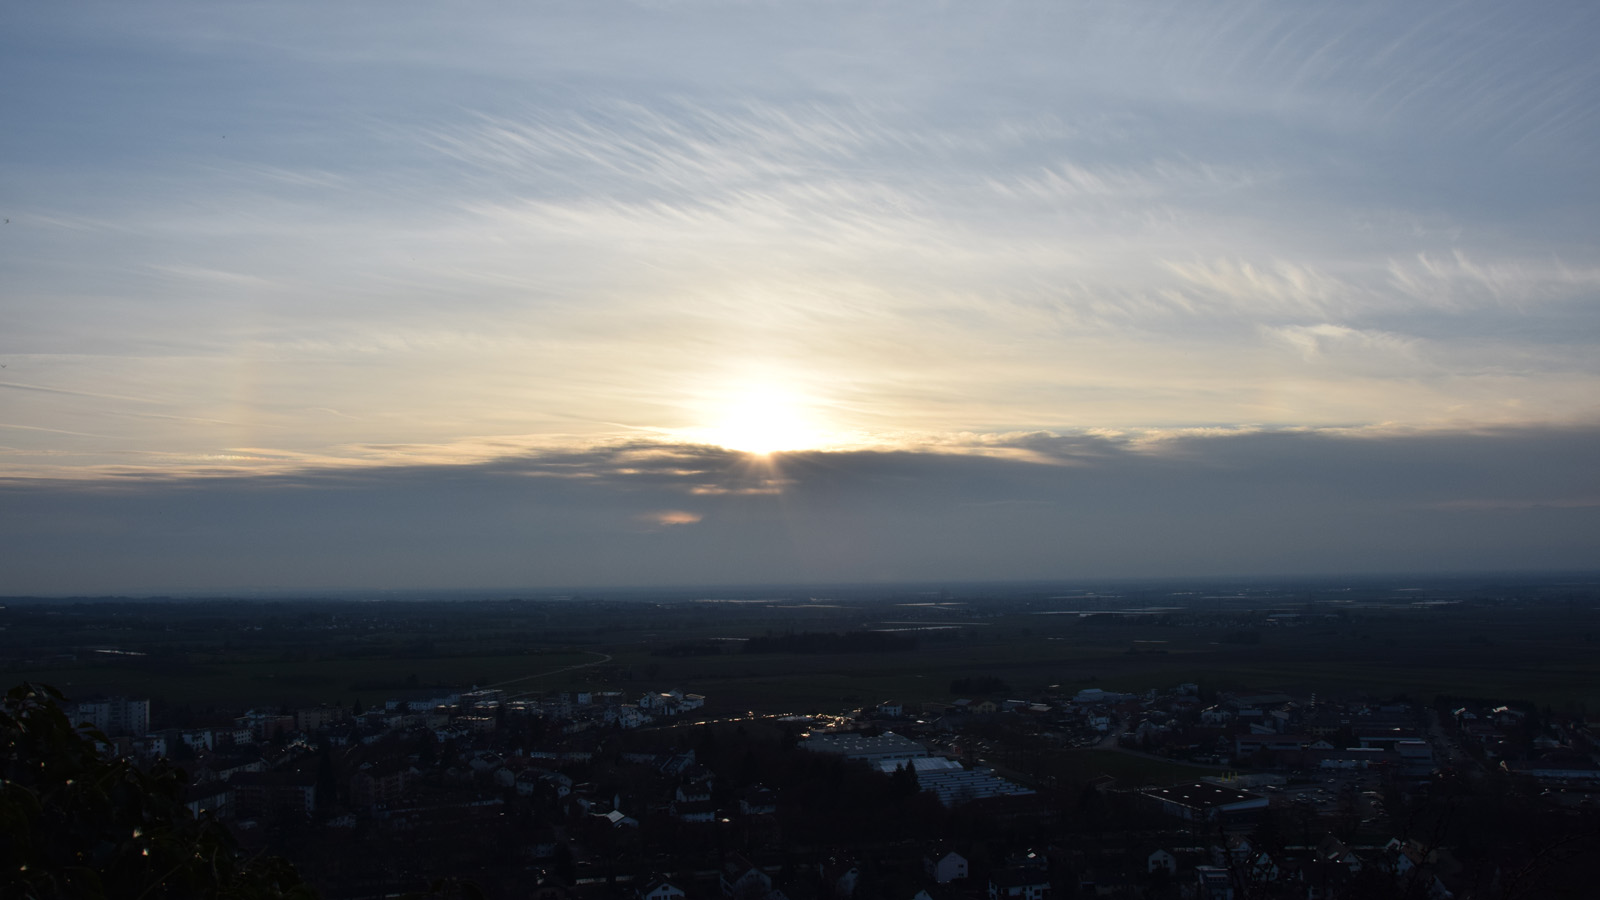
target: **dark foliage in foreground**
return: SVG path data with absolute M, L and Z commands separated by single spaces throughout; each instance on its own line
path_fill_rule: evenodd
M 122 759 L 108 760 L 99 752 L 105 738 L 93 730 L 74 728 L 59 705 L 63 697 L 51 687 L 24 684 L 9 691 L 0 710 L 0 885 L 0 895 L 9 898 L 97 898 L 139 900 L 170 898 L 221 898 L 244 900 L 315 897 L 287 862 L 277 858 L 245 858 L 223 827 L 208 816 L 194 817 L 182 800 L 185 773 L 162 760 L 144 772 Z

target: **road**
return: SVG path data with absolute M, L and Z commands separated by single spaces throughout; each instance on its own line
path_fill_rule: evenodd
M 1430 709 L 1428 713 L 1428 730 L 1435 752 L 1442 751 L 1442 759 L 1436 759 L 1436 764 L 1449 766 L 1467 774 L 1468 778 L 1477 779 L 1484 775 L 1484 767 L 1475 759 L 1466 754 L 1461 748 L 1458 740 L 1444 729 L 1440 712 Z
M 590 650 L 582 651 L 591 654 L 599 658 L 588 662 L 562 667 L 544 672 L 528 675 L 486 686 L 487 689 L 501 689 L 505 686 L 589 667 L 597 666 L 612 661 L 612 655 Z M 508 699 L 517 696 L 524 696 L 535 692 L 530 691 L 520 694 L 508 694 Z

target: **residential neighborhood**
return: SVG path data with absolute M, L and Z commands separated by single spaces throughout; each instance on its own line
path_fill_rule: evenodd
M 1187 682 L 1155 691 L 1091 689 L 1017 697 L 960 697 L 913 706 L 887 699 L 838 716 L 774 715 L 703 718 L 707 697 L 678 690 L 513 693 L 493 687 L 354 708 L 248 709 L 223 722 L 151 730 L 148 701 L 109 697 L 79 702 L 70 715 L 103 734 L 110 752 L 142 760 L 171 756 L 189 771 L 188 803 L 195 813 L 224 819 L 247 847 L 285 853 L 331 897 L 378 897 L 446 866 L 504 896 L 657 900 L 1046 900 L 1072 897 L 1329 898 L 1373 896 L 1375 886 L 1438 900 L 1475 895 L 1476 878 L 1457 848 L 1430 842 L 1390 812 L 1395 805 L 1417 806 L 1447 787 L 1500 778 L 1543 808 L 1593 816 L 1600 785 L 1595 729 L 1582 718 L 1542 714 L 1513 703 L 1435 709 L 1400 700 L 1212 692 Z M 1059 762 L 1075 753 L 1117 763 L 1070 795 Z

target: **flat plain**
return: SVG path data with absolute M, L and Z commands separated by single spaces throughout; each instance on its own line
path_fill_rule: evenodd
M 1028 698 L 1095 687 L 1131 692 L 1191 681 L 1213 690 L 1411 697 L 1428 702 L 1438 695 L 1519 699 L 1567 711 L 1600 705 L 1600 612 L 1593 580 L 1567 578 L 1485 582 L 1442 580 L 1419 589 L 1376 582 L 1264 585 L 1164 584 L 1072 592 L 1037 586 L 937 590 L 855 588 L 824 600 L 807 591 L 722 592 L 714 599 L 647 592 L 578 598 L 356 600 L 352 599 L 8 600 L 0 614 L 0 665 L 11 683 L 30 680 L 53 684 L 73 695 L 149 696 L 159 705 L 290 706 L 432 696 L 475 686 L 500 685 L 514 694 L 564 690 L 617 690 L 625 694 L 677 688 L 706 695 L 711 712 L 836 712 L 893 698 L 908 703 L 953 700 L 975 679 L 991 693 Z M 759 635 L 866 633 L 894 635 L 893 649 L 749 653 L 745 640 Z

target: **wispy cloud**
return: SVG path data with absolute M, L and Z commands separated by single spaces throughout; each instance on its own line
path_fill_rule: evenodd
M 7 276 L 0 360 L 18 371 L 6 419 L 29 427 L 6 462 L 12 473 L 170 464 L 183 473 L 247 446 L 288 454 L 304 467 L 474 460 L 500 435 L 593 444 L 706 430 L 750 384 L 782 384 L 832 431 L 831 446 L 952 446 L 998 459 L 1082 463 L 1058 444 L 970 440 L 968 434 L 1176 433 L 1182 429 L 1477 425 L 1584 422 L 1600 415 L 1595 329 L 1594 166 L 1600 69 L 1583 38 L 1596 13 L 1559 5 L 1515 13 L 1485 1 L 1426 11 L 1365 2 L 1291 13 L 1251 3 L 1146 3 L 1027 10 L 793 9 L 637 6 L 621 18 L 584 8 L 485 12 L 497 26 L 434 28 L 309 6 L 281 19 L 243 8 L 78 20 L 43 12 L 0 39 L 19 72 L 54 65 L 36 48 L 110 42 L 147 89 L 124 93 L 89 63 L 78 80 L 51 79 L 6 148 L 17 212 L 0 241 Z M 247 453 L 236 468 L 285 466 L 284 457 Z M 220 84 L 266 85 L 243 102 Z M 700 491 L 760 491 L 707 481 Z
M 1323 316 L 1349 311 L 1361 289 L 1315 268 L 1280 260 L 1261 266 L 1246 261 L 1219 259 L 1214 261 L 1167 262 L 1166 266 L 1211 312 L 1303 316 Z
M 1389 356 L 1409 355 L 1415 341 L 1400 336 L 1380 331 L 1359 330 L 1337 325 L 1323 323 L 1314 325 L 1271 327 L 1265 329 L 1268 334 L 1296 349 L 1307 360 L 1319 358 L 1333 348 L 1352 347 Z
M 1447 310 L 1464 310 L 1489 306 L 1501 306 L 1524 310 L 1541 301 L 1564 300 L 1600 291 L 1600 267 L 1566 265 L 1557 260 L 1499 259 L 1476 259 L 1462 251 L 1458 250 L 1444 257 L 1422 254 L 1410 260 L 1394 260 L 1389 265 L 1390 280 L 1403 297 Z

